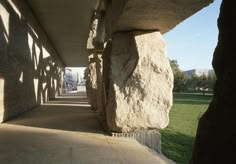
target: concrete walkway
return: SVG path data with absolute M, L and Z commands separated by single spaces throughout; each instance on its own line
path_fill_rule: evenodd
M 38 107 L 28 112 L 13 120 L 0 125 L 0 164 L 159 164 L 172 163 L 164 157 L 154 153 L 134 140 L 127 138 L 113 138 L 105 134 L 98 122 L 96 115 L 90 108 L 85 97 L 81 96 L 72 97 L 68 95 L 56 99 Z

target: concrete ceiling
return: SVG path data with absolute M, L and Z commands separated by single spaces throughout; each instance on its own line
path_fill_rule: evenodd
M 77 67 L 82 66 L 86 66 L 88 62 L 88 54 L 86 48 L 87 40 L 89 32 L 92 14 L 97 7 L 100 0 L 27 0 L 30 6 L 37 18 L 43 28 L 57 51 L 64 62 L 65 66 Z
M 83 66 L 87 66 L 88 60 L 87 41 L 90 28 L 92 14 L 98 6 L 100 0 L 26 0 L 35 14 L 38 20 L 65 64 L 65 66 L 76 67 Z M 167 32 L 186 19 L 198 11 L 210 4 L 214 0 L 145 0 L 114 0 L 108 1 L 108 5 L 106 23 L 106 31 L 109 37 L 114 32 L 120 31 L 141 30 L 159 30 L 163 33 Z

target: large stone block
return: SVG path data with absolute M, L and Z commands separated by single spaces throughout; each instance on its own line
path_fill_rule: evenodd
M 102 76 L 102 54 L 100 54 L 96 53 L 95 57 L 96 63 L 96 78 L 97 82 L 96 80 L 97 84 L 97 112 L 100 113 L 104 113 L 102 98 L 103 94 Z
M 89 105 L 90 104 L 92 108 L 92 109 L 96 109 L 97 107 L 97 80 L 96 69 L 96 65 L 94 57 L 90 57 L 89 59 L 90 63 L 88 69 L 87 67 L 85 75 L 86 81 L 86 91 Z M 91 56 L 93 56 L 92 54 Z
M 118 132 L 127 132 L 139 129 L 160 129 L 166 127 L 169 121 L 169 112 L 172 105 L 173 74 L 168 60 L 166 56 L 165 45 L 160 32 L 150 31 L 152 32 L 123 32 L 115 34 L 112 39 L 112 45 L 111 58 L 109 87 L 107 111 L 107 123 L 110 130 Z

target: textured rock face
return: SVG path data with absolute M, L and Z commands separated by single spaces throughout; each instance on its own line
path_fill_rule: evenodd
M 106 107 L 108 102 L 109 92 L 108 93 L 109 89 L 109 81 L 110 71 L 111 59 L 112 43 L 110 40 L 106 45 L 106 46 L 103 53 L 103 65 L 102 63 L 103 67 L 103 71 L 101 72 L 103 72 L 102 76 L 103 82 L 103 97 L 102 95 L 103 101 L 102 99 L 104 106 L 105 107 Z
M 158 128 L 158 129 L 166 127 L 169 121 L 169 111 L 172 104 L 173 75 L 168 60 L 165 55 L 165 44 L 162 39 L 160 32 L 122 32 L 113 35 L 112 41 L 111 64 L 108 99 L 107 112 L 107 120 L 109 128 L 113 131 L 120 132 L 127 132 L 139 129 Z
M 104 112 L 102 100 L 103 89 L 102 84 L 102 60 L 101 56 L 103 55 L 96 53 L 95 57 L 96 67 L 96 75 L 97 91 L 97 111 L 98 113 L 102 113 Z
M 86 90 L 88 101 L 92 108 L 97 110 L 99 112 L 103 112 L 102 95 L 102 64 L 101 55 L 94 52 L 94 54 L 90 55 L 89 59 L 90 63 L 90 64 L 86 71 Z
M 217 77 L 216 85 L 215 85 L 213 101 L 211 103 L 207 111 L 200 120 L 197 133 L 193 154 L 192 163 L 195 164 L 225 163 L 236 163 L 235 153 L 236 149 L 236 131 L 236 118 L 235 120 L 236 112 L 236 95 L 235 97 L 236 89 L 236 77 L 235 79 L 236 71 L 235 67 L 236 55 L 235 56 L 236 48 L 236 44 L 235 40 L 236 36 L 235 28 L 236 30 L 236 25 L 235 21 L 232 21 L 232 16 L 235 15 L 235 6 L 232 1 L 223 0 L 221 8 L 220 16 L 218 20 L 219 34 L 219 38 L 218 44 L 215 50 L 213 62 L 213 66 Z
M 89 67 L 86 70 L 85 76 L 86 80 L 86 91 L 89 105 L 90 104 L 92 108 L 92 109 L 96 109 L 97 107 L 97 82 L 96 67 L 95 58 L 94 60 L 93 55 L 90 55 L 89 61 L 90 61 Z
M 94 17 L 91 27 L 89 35 L 87 42 L 87 50 L 92 54 L 89 58 L 90 64 L 87 70 L 87 78 L 86 82 L 87 94 L 88 100 L 92 107 L 93 108 L 99 113 L 103 113 L 104 111 L 102 99 L 103 94 L 102 77 L 102 54 L 104 47 L 105 32 L 104 17 L 102 13 L 96 13 L 95 19 Z

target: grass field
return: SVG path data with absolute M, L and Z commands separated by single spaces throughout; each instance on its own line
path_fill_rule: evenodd
M 182 94 L 174 93 L 174 104 L 171 110 L 170 115 L 170 122 L 169 126 L 161 131 L 162 137 L 162 150 L 163 154 L 174 161 L 179 164 L 188 164 L 190 160 L 192 152 L 192 147 L 194 142 L 194 138 L 196 133 L 197 125 L 199 119 L 206 110 L 210 101 L 212 97 L 208 95 L 204 96 L 200 94 Z

